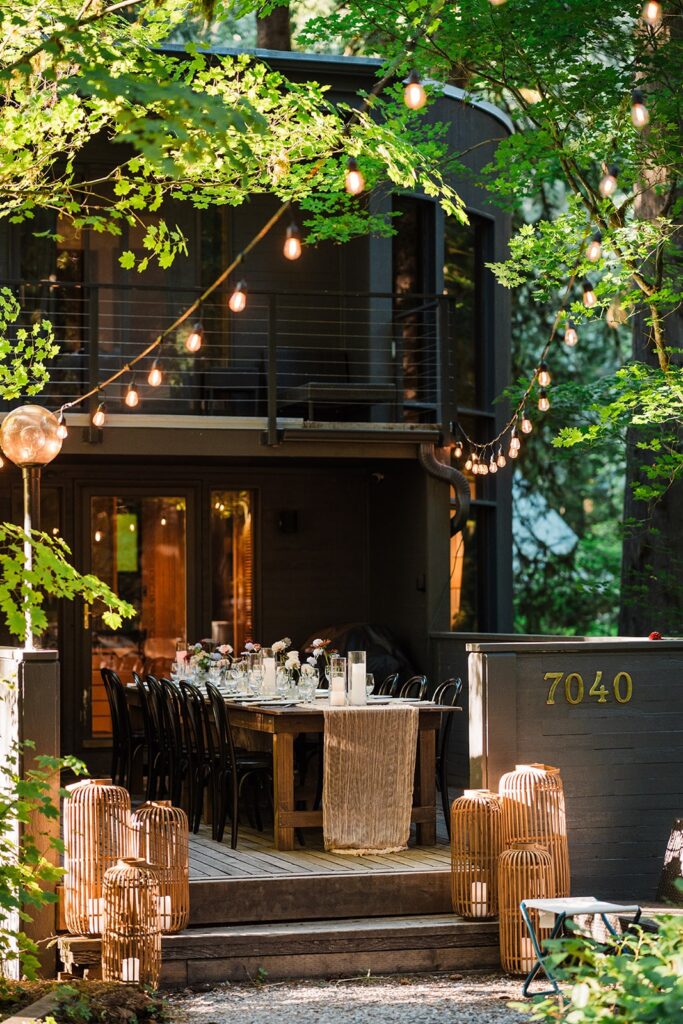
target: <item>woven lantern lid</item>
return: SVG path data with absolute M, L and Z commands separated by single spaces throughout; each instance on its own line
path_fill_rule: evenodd
M 519 841 L 515 841 L 509 844 L 507 848 L 508 850 L 521 851 L 539 851 L 550 856 L 548 849 L 544 846 L 533 840 L 525 841 L 521 840 Z
M 482 788 L 480 789 L 465 789 L 463 793 L 464 797 L 473 798 L 479 796 L 497 796 L 494 792 L 487 788 Z
M 68 792 L 71 792 L 82 787 L 91 786 L 113 786 L 112 778 L 89 778 L 80 780 L 65 787 Z
M 559 773 L 560 769 L 559 768 L 541 763 L 530 763 L 526 764 L 515 764 L 515 771 L 525 771 L 529 770 L 538 772 L 553 773 Z

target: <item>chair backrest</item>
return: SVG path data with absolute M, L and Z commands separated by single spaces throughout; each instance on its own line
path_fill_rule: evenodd
M 162 677 L 157 681 L 163 696 L 163 701 L 165 721 L 165 732 L 173 754 L 178 755 L 182 754 L 183 740 L 182 709 L 180 698 L 180 692 L 169 680 Z
M 408 698 L 424 699 L 428 686 L 428 681 L 426 676 L 422 675 L 416 675 L 411 677 L 404 683 L 400 686 L 398 696 Z
M 434 703 L 444 706 L 457 707 L 462 691 L 462 680 L 458 678 L 450 678 L 443 682 L 436 688 L 433 698 Z M 446 714 L 441 716 L 441 721 L 437 743 L 437 759 L 441 759 L 446 751 L 453 724 L 453 714 Z
M 207 683 L 207 690 L 210 700 L 212 716 L 212 723 L 215 728 L 215 734 L 218 745 L 217 753 L 223 766 L 229 765 L 232 771 L 236 772 L 236 761 L 234 744 L 228 711 L 225 704 L 225 699 L 218 689 L 211 683 Z
M 385 677 L 379 687 L 378 693 L 383 696 L 395 696 L 399 677 L 398 671 Z
M 114 747 L 120 746 L 122 738 L 119 717 L 119 712 L 118 703 L 113 683 L 110 676 L 111 669 L 101 667 L 100 671 L 108 703 L 112 728 L 112 740 Z
M 180 686 L 184 735 L 187 752 L 190 759 L 196 762 L 203 759 L 208 754 L 205 730 L 205 722 L 204 699 L 199 689 L 193 684 L 181 679 Z
M 132 675 L 138 693 L 143 723 L 143 729 L 147 746 L 149 751 L 155 751 L 159 749 L 160 739 L 159 730 L 157 722 L 156 701 L 148 686 L 147 682 L 142 680 L 135 670 Z
M 112 724 L 114 741 L 125 747 L 132 745 L 133 731 L 128 701 L 126 695 L 126 688 L 115 671 L 110 668 L 102 668 L 101 672 L 112 715 Z

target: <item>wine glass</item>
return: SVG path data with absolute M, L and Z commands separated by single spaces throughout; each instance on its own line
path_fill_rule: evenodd
M 372 673 L 366 673 L 366 695 L 368 699 L 373 693 L 375 684 L 374 677 Z

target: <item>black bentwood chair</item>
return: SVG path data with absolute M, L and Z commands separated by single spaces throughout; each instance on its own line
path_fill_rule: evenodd
M 396 672 L 389 675 L 387 675 L 380 685 L 377 693 L 382 696 L 396 696 L 398 685 L 399 674 Z
M 134 762 L 138 755 L 142 755 L 145 744 L 145 734 L 133 729 L 124 685 L 116 673 L 111 669 L 102 667 L 100 671 L 108 701 L 112 726 L 112 752 L 111 775 L 113 782 L 130 790 Z
M 411 677 L 403 684 L 399 688 L 398 696 L 405 698 L 424 700 L 428 687 L 428 681 L 426 676 L 422 675 L 416 675 Z
M 160 720 L 159 704 L 156 692 L 148 679 L 143 681 L 137 673 L 133 671 L 132 675 L 138 694 L 147 750 L 147 778 L 145 792 L 145 797 L 147 801 L 158 799 L 164 794 L 167 767 L 162 724 Z
M 231 813 L 231 848 L 237 848 L 240 801 L 243 789 L 248 784 L 254 784 L 254 808 L 257 822 L 261 822 L 258 807 L 258 792 L 272 777 L 272 759 L 267 753 L 240 751 L 234 745 L 229 715 L 224 697 L 214 685 L 207 683 L 207 689 L 210 700 L 213 719 L 207 723 L 207 734 L 212 752 L 212 832 L 214 840 L 222 843 L 228 811 Z M 266 784 L 266 793 L 271 791 Z
M 187 782 L 188 802 L 187 810 L 190 828 L 194 833 L 198 832 L 202 814 L 204 793 L 211 780 L 212 767 L 209 747 L 206 736 L 206 726 L 205 701 L 201 691 L 193 684 L 181 679 L 180 685 L 184 746 L 187 762 L 186 778 Z
M 448 763 L 448 745 L 453 725 L 453 715 L 449 713 L 441 715 L 441 722 L 437 739 L 436 764 L 436 783 L 441 795 L 442 807 L 449 839 L 451 827 L 450 822 L 450 808 L 447 773 Z M 436 704 L 453 707 L 457 706 L 462 692 L 462 680 L 458 678 L 453 678 L 445 681 L 436 688 L 432 699 Z

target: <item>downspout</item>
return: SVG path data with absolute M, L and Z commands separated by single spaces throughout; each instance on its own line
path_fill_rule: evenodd
M 471 496 L 469 482 L 463 473 L 453 467 L 442 462 L 437 455 L 437 451 L 447 451 L 447 449 L 438 449 L 434 443 L 424 443 L 419 446 L 418 458 L 421 466 L 428 474 L 449 484 L 455 490 L 455 510 L 450 519 L 450 532 L 452 536 L 459 532 L 464 525 L 469 514 Z

